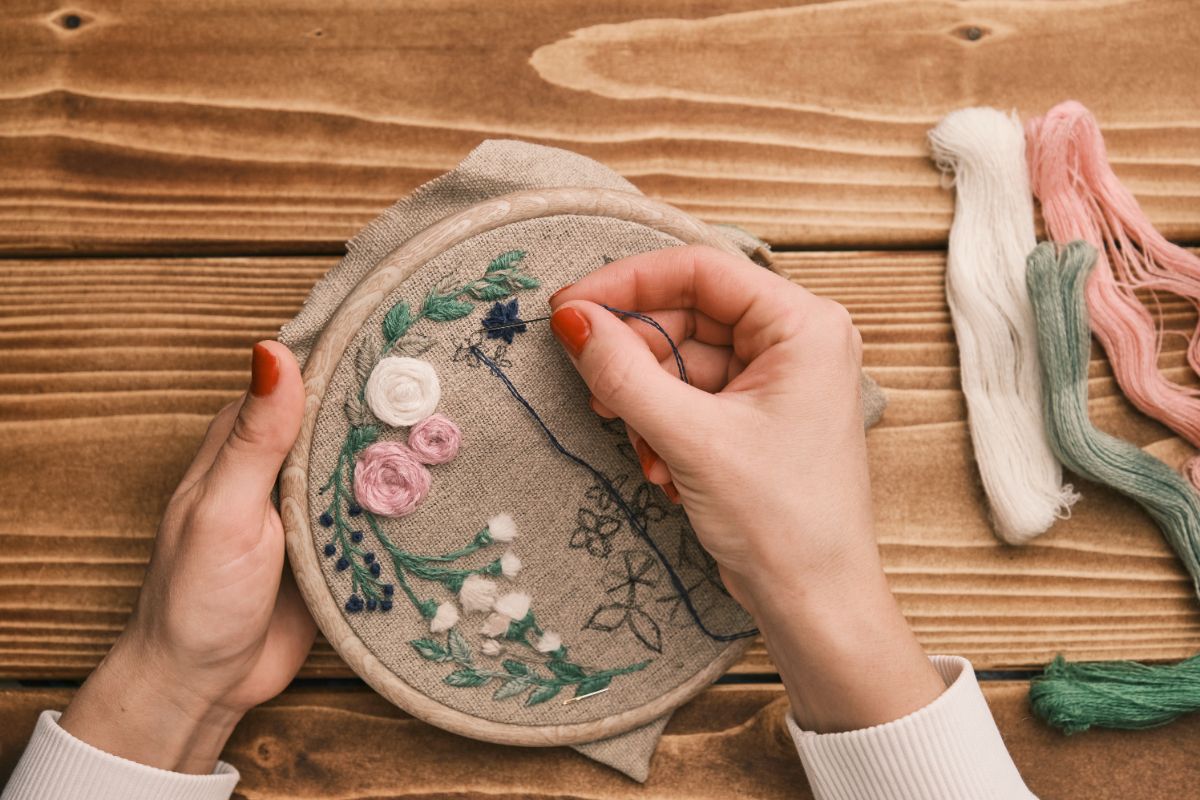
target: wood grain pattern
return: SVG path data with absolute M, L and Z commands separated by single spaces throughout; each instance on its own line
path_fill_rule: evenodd
M 779 685 L 716 686 L 680 709 L 672 718 L 653 758 L 649 780 L 642 786 L 567 749 L 520 749 L 461 739 L 413 719 L 364 688 L 295 687 L 245 717 L 222 756 L 239 769 L 242 777 L 235 797 L 258 800 L 336 797 L 346 800 L 452 797 L 464 800 L 516 800 L 520 798 L 576 798 L 583 800 L 617 797 L 702 800 L 733 797 L 812 798 L 785 726 L 786 701 Z M 1076 797 L 1100 800 L 1191 796 L 1200 777 L 1193 746 L 1200 734 L 1200 714 L 1186 717 L 1166 728 L 1134 732 L 1093 731 L 1072 737 L 1062 736 L 1029 717 L 1024 682 L 984 683 L 984 692 L 1007 745 L 1029 788 L 1042 798 Z M 2 689 L 0 697 L 0 775 L 1 785 L 13 768 L 42 708 L 64 708 L 72 693 L 66 689 Z
M 1200 241 L 1200 95 L 1193 84 L 1200 67 L 1200 18 L 1188 0 L 1068 0 L 1054 3 L 913 1 L 672 0 L 668 2 L 430 3 L 401 0 L 335 8 L 319 0 L 264 0 L 251 9 L 217 0 L 165 4 L 141 0 L 91 0 L 79 10 L 35 0 L 11 0 L 0 24 L 0 253 L 195 253 L 337 252 L 342 242 L 394 199 L 447 169 L 485 137 L 520 138 L 576 150 L 612 165 L 648 193 L 707 219 L 738 223 L 778 244 L 825 246 L 939 245 L 945 240 L 952 204 L 926 154 L 925 133 L 945 112 L 968 104 L 992 104 L 1031 116 L 1072 97 L 1092 108 L 1103 124 L 1114 165 L 1157 224 L 1172 238 Z
M 333 263 L 323 258 L 0 261 L 0 494 L 8 501 L 0 506 L 0 677 L 79 678 L 97 663 L 123 624 L 136 594 L 159 515 L 212 415 L 241 391 L 247 379 L 249 346 L 294 315 L 312 283 Z M 787 276 L 847 305 L 864 334 L 866 366 L 885 388 L 892 402 L 880 426 L 869 436 L 879 536 L 893 587 L 928 651 L 966 655 L 981 669 L 1037 666 L 1060 651 L 1077 658 L 1175 659 L 1200 650 L 1200 617 L 1187 580 L 1150 520 L 1135 505 L 1097 487 L 1082 485 L 1085 498 L 1071 519 L 1023 550 L 997 544 L 988 528 L 982 493 L 973 469 L 957 373 L 957 357 L 943 295 L 941 253 L 846 253 L 780 254 L 777 265 Z M 1091 368 L 1092 415 L 1101 426 L 1173 461 L 1188 451 L 1160 426 L 1133 412 L 1116 388 L 1105 360 L 1096 352 Z M 305 668 L 305 676 L 343 676 L 349 673 L 327 644 L 320 643 Z M 1180 338 L 1168 339 L 1162 362 L 1180 380 L 1186 379 Z M 762 646 L 755 646 L 735 671 L 771 671 Z M 1180 303 L 1167 303 L 1164 317 L 1180 328 L 1194 323 L 1194 315 Z

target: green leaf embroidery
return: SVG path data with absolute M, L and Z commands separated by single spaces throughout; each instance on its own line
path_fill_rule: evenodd
M 347 437 L 346 446 L 349 454 L 353 456 L 366 447 L 374 442 L 378 438 L 379 432 L 378 427 L 371 425 L 351 427 Z
M 526 691 L 531 685 L 526 678 L 520 677 L 515 677 L 504 682 L 496 691 L 493 695 L 493 699 L 498 700 L 503 700 L 520 694 Z
M 583 679 L 587 677 L 582 668 L 571 662 L 551 660 L 546 662 L 546 666 L 559 678 L 572 681 Z
M 426 298 L 422 310 L 422 315 L 432 320 L 445 322 L 459 319 L 471 313 L 474 307 L 470 302 L 457 300 L 454 294 L 440 295 L 431 292 Z
M 473 669 L 466 668 L 457 670 L 449 674 L 444 680 L 446 684 L 457 687 L 476 687 L 487 683 L 490 679 L 488 675 L 480 673 Z
M 472 285 L 467 289 L 467 293 L 474 298 L 481 301 L 497 301 L 508 297 L 512 292 L 505 283 L 499 283 L 491 281 L 482 281 Z
M 529 670 L 528 666 L 521 662 L 509 659 L 502 662 L 502 666 L 508 674 L 519 676 L 528 674 Z
M 449 655 L 443 647 L 435 640 L 424 638 L 410 641 L 410 643 L 424 659 L 441 662 L 449 659 Z
M 526 701 L 527 706 L 537 705 L 553 698 L 561 691 L 561 686 L 557 685 L 548 685 L 530 694 Z
M 389 343 L 393 343 L 405 335 L 413 321 L 408 304 L 404 302 L 399 302 L 391 308 L 384 318 L 382 325 L 385 340 Z
M 511 622 L 505 634 L 505 638 L 512 641 L 521 641 L 525 639 L 525 634 L 537 624 L 531 609 L 521 620 Z
M 488 274 L 501 270 L 508 269 L 516 265 L 525 258 L 527 252 L 520 250 L 512 250 L 504 253 L 494 258 L 488 266 L 486 270 Z
M 518 287 L 522 289 L 530 289 L 537 288 L 541 285 L 539 281 L 531 276 L 521 273 L 517 273 L 511 277 Z
M 457 662 L 461 664 L 468 665 L 472 663 L 471 651 L 469 645 L 457 628 L 451 628 L 448 635 L 448 640 L 449 652 L 452 658 Z
M 581 681 L 576 687 L 575 696 L 581 696 L 597 692 L 608 687 L 611 683 L 612 679 L 612 675 L 598 675 Z

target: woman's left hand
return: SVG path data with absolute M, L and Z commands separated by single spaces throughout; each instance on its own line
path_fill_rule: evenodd
M 289 684 L 312 646 L 316 628 L 284 563 L 284 531 L 270 497 L 278 472 L 299 431 L 305 397 L 299 368 L 288 348 L 272 341 L 254 346 L 250 391 L 221 411 L 213 421 L 195 459 L 167 506 L 140 596 L 125 631 L 64 712 L 59 724 L 75 737 L 108 752 L 144 764 L 178 772 L 209 774 L 234 726 L 248 709 L 275 696 Z

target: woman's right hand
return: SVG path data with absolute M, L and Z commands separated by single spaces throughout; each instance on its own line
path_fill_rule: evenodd
M 553 295 L 551 326 L 593 394 L 591 404 L 599 415 L 623 418 L 648 479 L 683 504 L 699 540 L 717 561 L 727 589 L 757 620 L 789 692 L 798 723 L 812 730 L 847 730 L 890 721 L 927 704 L 946 688 L 915 640 L 888 589 L 873 532 L 869 478 L 859 389 L 862 342 L 844 308 L 740 257 L 698 246 L 649 252 L 609 264 Z M 650 314 L 678 344 L 691 385 L 680 381 L 671 349 L 660 333 L 643 322 L 618 317 L 602 306 Z M 869 683 L 858 673 L 867 665 L 874 673 Z

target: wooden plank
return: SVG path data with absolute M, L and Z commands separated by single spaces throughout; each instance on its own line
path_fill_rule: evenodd
M 343 241 L 393 200 L 448 168 L 484 138 L 517 138 L 574 149 L 610 164 L 649 193 L 708 219 L 737 223 L 779 244 L 819 246 L 938 245 L 945 240 L 952 200 L 926 156 L 925 133 L 946 112 L 965 105 L 989 104 L 1035 116 L 1066 97 L 1084 101 L 1102 121 L 1116 169 L 1168 236 L 1200 241 L 1200 97 L 1191 78 L 1200 71 L 1200 18 L 1187 0 L 1145 3 L 1080 0 L 1054 3 L 913 1 L 672 0 L 668 2 L 425 3 L 411 0 L 333 7 L 320 0 L 264 0 L 251 9 L 221 0 L 168 4 L 139 0 L 92 0 L 83 9 L 12 0 L 0 27 L 0 251 L 54 253 L 338 252 Z
M 309 287 L 333 262 L 322 258 L 257 258 L 249 259 L 0 261 L 0 495 L 8 500 L 0 509 L 0 677 L 79 678 L 94 666 L 119 632 L 133 603 L 161 510 L 214 412 L 244 388 L 250 343 L 273 332 L 298 309 Z M 957 375 L 957 358 L 943 296 L 941 253 L 844 253 L 781 254 L 780 271 L 816 291 L 846 303 L 864 334 L 867 369 L 886 387 L 891 403 L 882 424 L 869 436 L 879 538 L 894 590 L 928 651 L 966 655 L 981 669 L 1039 666 L 1060 651 L 1077 658 L 1176 659 L 1200 650 L 1200 617 L 1186 577 L 1149 519 L 1132 503 L 1089 484 L 1073 517 L 1025 549 L 1002 546 L 992 537 L 973 464 Z M 1122 398 L 1100 353 L 1091 366 L 1092 415 L 1103 427 L 1173 461 L 1189 452 L 1160 426 L 1136 414 Z M 348 672 L 327 644 L 320 643 L 304 669 L 307 676 L 345 676 Z M 1171 338 L 1162 360 L 1182 380 L 1182 339 Z M 743 672 L 772 671 L 761 644 L 736 668 Z M 1166 303 L 1164 316 L 1173 327 L 1193 324 L 1194 316 L 1180 303 Z
M 615 797 L 679 798 L 812 798 L 785 725 L 786 699 L 779 685 L 715 686 L 676 712 L 655 754 L 649 779 L 643 787 L 569 750 L 503 747 L 459 738 L 412 719 L 365 688 L 296 687 L 245 716 L 222 757 L 238 768 L 242 777 L 235 796 L 263 800 L 275 798 L 487 798 L 570 797 L 585 800 Z M 1040 797 L 1085 800 L 1191 796 L 1200 775 L 1193 748 L 1200 734 L 1200 715 L 1191 715 L 1161 729 L 1134 732 L 1094 731 L 1066 738 L 1031 718 L 1026 702 L 1027 684 L 1015 682 L 984 683 L 985 694 L 1006 743 L 1029 787 Z M 0 785 L 10 774 L 42 708 L 63 708 L 70 699 L 70 689 L 0 689 L 0 715 L 8 722 L 0 731 Z

